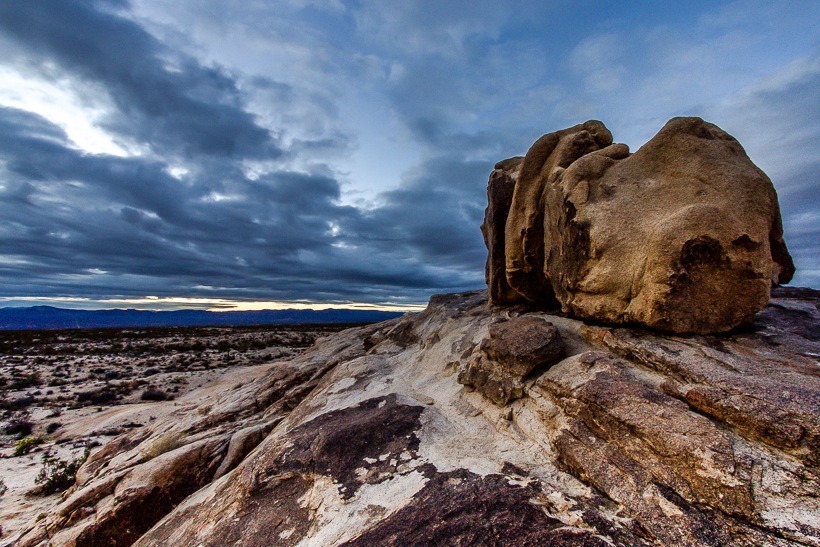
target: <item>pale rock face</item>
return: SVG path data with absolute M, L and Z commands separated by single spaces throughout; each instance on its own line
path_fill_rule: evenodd
M 784 243 L 777 195 L 769 178 L 749 160 L 740 144 L 721 129 L 698 118 L 675 118 L 632 156 L 624 144 L 612 144 L 611 136 L 602 123 L 593 121 L 542 137 L 531 147 L 520 168 L 505 229 L 506 278 L 511 288 L 529 302 L 547 302 L 556 297 L 564 312 L 582 318 L 617 323 L 636 323 L 660 330 L 681 333 L 719 333 L 747 323 L 767 304 L 772 283 L 788 283 L 795 269 Z M 491 292 L 492 301 L 501 304 L 516 302 L 516 296 Z M 487 281 L 501 285 L 490 273 Z
M 490 305 L 485 291 L 433 297 L 425 312 L 333 335 L 290 361 L 271 363 L 256 380 L 186 400 L 173 415 L 118 437 L 90 458 L 62 502 L 26 532 L 14 545 L 263 546 L 409 545 L 774 546 L 820 546 L 820 377 L 816 371 L 820 345 L 820 292 L 776 287 L 772 304 L 757 315 L 751 328 L 721 336 L 674 336 L 615 326 L 592 326 L 571 318 Z M 458 383 L 458 376 L 478 354 L 521 377 L 521 397 L 502 405 Z M 562 340 L 563 356 L 557 356 L 543 339 Z

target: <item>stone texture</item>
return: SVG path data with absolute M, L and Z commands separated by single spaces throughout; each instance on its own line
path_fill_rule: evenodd
M 274 363 L 256 380 L 180 402 L 179 412 L 150 426 L 128 432 L 91 456 L 78 475 L 78 483 L 46 518 L 33 524 L 17 545 L 267 545 L 462 545 L 769 546 L 820 545 L 820 451 L 819 292 L 806 289 L 774 288 L 771 302 L 748 328 L 719 336 L 677 336 L 618 326 L 605 327 L 533 310 L 511 318 L 510 310 L 488 304 L 486 291 L 434 297 L 425 312 L 327 337 L 292 361 Z M 558 330 L 566 356 L 546 370 L 533 368 L 520 385 L 520 397 L 501 408 L 480 391 L 457 384 L 457 373 L 475 358 L 485 359 L 493 338 L 511 343 L 491 351 L 496 356 L 508 356 L 531 344 L 536 356 L 545 334 L 526 340 L 524 325 Z M 515 342 L 501 332 L 514 329 Z
M 457 378 L 458 382 L 476 389 L 484 396 L 497 405 L 503 406 L 514 400 L 519 399 L 524 395 L 525 386 L 522 378 L 506 371 L 495 362 L 488 359 L 484 356 L 477 356 L 468 362 Z
M 602 123 L 597 121 L 589 121 L 570 128 L 544 135 L 535 142 L 525 156 L 515 186 L 505 230 L 506 275 L 509 285 L 526 300 L 533 303 L 553 303 L 552 287 L 544 274 L 544 231 L 545 221 L 544 192 L 552 182 L 553 173 L 559 173 L 577 159 L 612 143 L 612 135 Z
M 481 341 L 480 348 L 488 358 L 497 362 L 506 370 L 521 377 L 525 377 L 537 369 L 541 369 L 559 360 L 564 354 L 564 344 L 557 328 L 551 323 L 537 317 L 523 316 L 489 325 L 488 337 Z
M 180 403 L 180 408 L 167 419 L 118 437 L 93 454 L 77 473 L 77 481 L 47 518 L 33 524 L 15 545 L 130 545 L 192 493 L 232 470 L 260 443 L 275 426 L 313 390 L 322 376 L 339 362 L 362 350 L 361 339 L 376 329 L 366 327 L 347 338 L 343 334 L 325 345 L 324 350 L 300 357 L 291 362 L 271 364 L 267 373 L 234 389 L 226 389 L 217 396 L 207 391 L 199 398 Z
M 487 191 L 488 203 L 481 229 L 488 252 L 485 275 L 491 301 L 502 304 L 511 304 L 522 300 L 521 296 L 509 286 L 506 277 L 505 228 L 516 182 L 523 159 L 518 157 L 499 162 L 490 176 Z
M 820 371 L 818 365 L 817 343 L 820 338 L 820 316 L 817 297 L 798 299 L 799 305 L 781 296 L 792 294 L 792 289 L 773 289 L 774 301 L 755 322 L 756 331 L 740 332 L 728 337 L 662 338 L 645 332 L 623 329 L 607 331 L 601 340 L 606 348 L 665 375 L 666 380 L 661 386 L 662 390 L 682 400 L 701 414 L 728 424 L 746 437 L 774 446 L 813 467 L 820 465 Z M 787 317 L 801 317 L 796 325 L 789 324 Z
M 493 171 L 494 180 L 517 180 L 505 228 L 505 244 L 502 250 L 496 230 L 488 243 L 494 265 L 501 250 L 506 254 L 506 275 L 509 286 L 529 303 L 548 303 L 556 298 L 565 312 L 580 318 L 616 323 L 638 323 L 654 329 L 680 333 L 717 333 L 750 323 L 768 301 L 771 284 L 788 283 L 795 269 L 785 244 L 776 192 L 769 178 L 752 163 L 739 143 L 719 128 L 698 118 L 674 118 L 633 155 L 624 144 L 612 144 L 612 136 L 600 122 L 593 121 L 542 137 L 531 147 L 517 173 Z M 503 290 L 495 269 L 489 277 L 491 302 L 502 304 L 516 302 L 516 297 Z
M 607 547 L 608 543 L 595 535 L 593 531 L 567 526 L 558 519 L 550 517 L 542 510 L 540 501 L 546 497 L 534 484 L 512 484 L 505 475 L 493 474 L 481 477 L 462 469 L 453 472 L 433 474 L 425 486 L 413 499 L 411 503 L 356 538 L 342 545 L 352 547 L 366 547 L 376 545 L 468 545 L 567 546 Z
M 566 347 L 556 327 L 540 318 L 523 316 L 489 325 L 487 337 L 483 339 L 479 346 L 480 351 L 470 360 L 458 376 L 459 383 L 474 387 L 496 404 L 504 405 L 524 394 L 524 379 L 536 370 L 544 370 L 563 356 Z

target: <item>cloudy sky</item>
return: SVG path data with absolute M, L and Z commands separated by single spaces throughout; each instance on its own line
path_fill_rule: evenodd
M 488 174 L 496 160 L 523 153 L 539 135 L 593 118 L 604 120 L 617 139 L 636 150 L 673 115 L 698 115 L 721 126 L 740 140 L 753 160 L 770 175 L 780 196 L 788 244 L 799 268 L 794 284 L 820 288 L 820 13 L 815 0 L 662 3 L 557 0 L 489 2 L 346 0 L 1 0 L 0 5 L 0 306 L 38 303 L 85 307 L 231 307 L 237 303 L 266 308 L 282 302 L 410 305 L 425 302 L 431 293 L 481 288 L 485 253 L 480 233 Z

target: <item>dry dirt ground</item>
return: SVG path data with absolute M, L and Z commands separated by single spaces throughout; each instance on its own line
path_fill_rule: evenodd
M 43 479 L 59 479 L 64 468 L 128 429 L 141 427 L 165 415 L 193 391 L 232 389 L 236 383 L 253 378 L 276 361 L 289 358 L 313 344 L 316 338 L 341 330 L 351 325 L 313 325 L 309 326 L 280 326 L 73 330 L 51 331 L 0 331 L 0 546 L 5 546 L 25 522 L 39 517 L 59 500 L 60 492 L 45 494 L 40 491 L 52 484 Z

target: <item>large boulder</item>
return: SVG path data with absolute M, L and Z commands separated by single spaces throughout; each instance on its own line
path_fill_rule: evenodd
M 544 266 L 545 209 L 543 202 L 544 194 L 554 175 L 561 172 L 579 158 L 612 143 L 612 134 L 600 121 L 589 121 L 570 128 L 544 135 L 533 144 L 523 160 L 514 190 L 505 230 L 506 277 L 509 285 L 527 301 L 535 303 L 550 303 L 554 301 L 549 279 L 545 277 Z
M 739 142 L 714 125 L 697 118 L 674 118 L 650 141 L 631 156 L 625 144 L 612 144 L 610 132 L 597 120 L 542 137 L 532 147 L 521 165 L 505 229 L 506 278 L 511 288 L 529 302 L 548 302 L 555 297 L 564 311 L 577 317 L 615 323 L 635 323 L 674 333 L 719 333 L 749 322 L 767 304 L 771 285 L 789 282 L 795 269 L 785 244 L 776 192 L 769 178 L 751 162 Z M 515 300 L 507 296 L 492 301 L 501 304 Z

